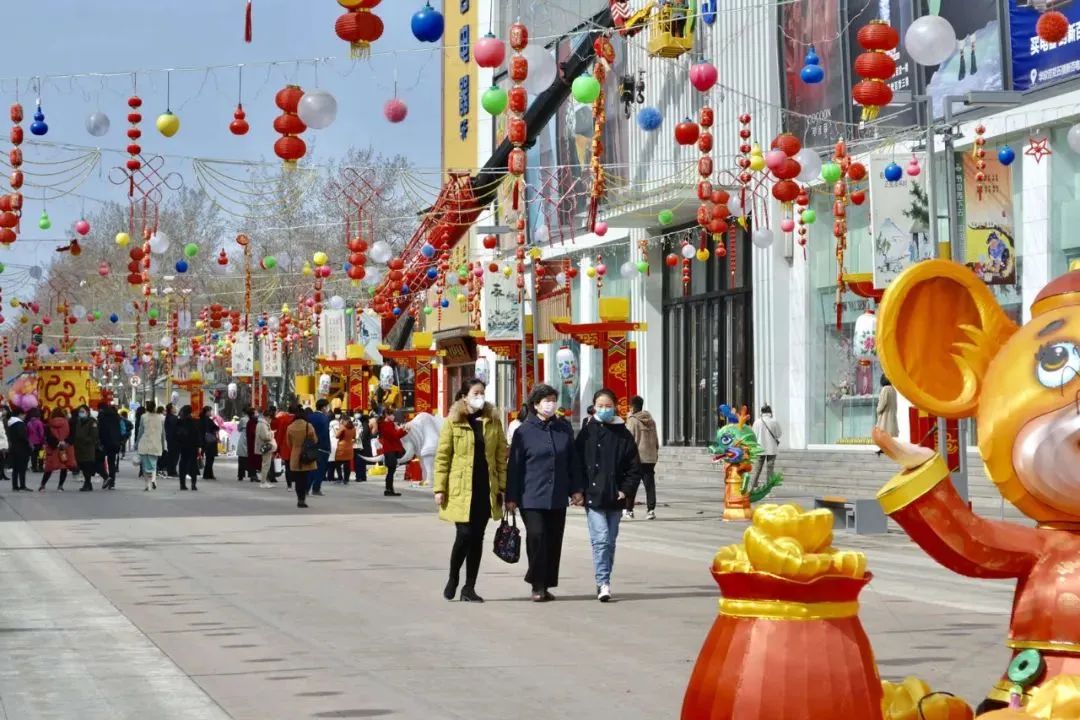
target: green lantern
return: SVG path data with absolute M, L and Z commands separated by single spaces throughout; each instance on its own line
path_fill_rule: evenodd
M 277 262 L 276 257 L 272 256 L 268 256 L 263 260 L 263 264 L 266 269 L 273 269 L 277 266 Z
M 644 260 L 639 260 L 636 264 L 637 269 L 640 274 L 645 274 L 649 272 L 650 267 L 648 262 Z
M 590 75 L 581 75 L 572 82 L 572 94 L 577 101 L 583 104 L 591 104 L 598 99 L 602 89 L 601 85 L 597 79 Z
M 492 115 L 498 115 L 504 112 L 508 103 L 508 96 L 506 91 L 494 84 L 482 94 L 481 100 L 481 104 L 485 111 Z
M 183 254 L 188 258 L 194 258 L 198 254 L 199 248 L 197 244 L 193 243 L 187 243 L 183 249 Z
M 833 183 L 837 182 L 840 178 L 842 174 L 842 170 L 838 164 L 829 162 L 822 165 L 821 174 L 822 177 L 826 182 Z
M 674 213 L 670 210 L 666 209 L 658 212 L 658 220 L 661 226 L 665 226 L 670 225 L 674 220 Z
M 95 320 L 100 320 L 102 316 L 102 314 L 100 310 L 97 310 L 93 311 L 93 316 Z
M 801 213 L 801 219 L 803 223 L 808 225 L 813 224 L 816 220 L 816 212 L 813 208 L 808 208 Z
M 52 225 L 51 220 L 46 210 L 43 209 L 41 215 L 39 219 L 39 228 L 43 230 L 47 230 L 51 228 Z
M 431 315 L 434 309 L 430 306 L 425 306 L 423 309 L 423 313 L 426 315 Z
M 149 318 L 154 319 L 158 319 L 160 314 L 158 308 L 150 308 L 148 312 Z

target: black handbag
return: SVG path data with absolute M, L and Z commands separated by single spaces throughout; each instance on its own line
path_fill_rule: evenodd
M 317 442 L 305 437 L 299 456 L 300 462 L 304 464 L 317 463 L 319 456 Z M 308 422 L 307 427 L 312 427 Z
M 516 513 L 511 513 L 512 525 L 504 516 L 495 534 L 493 545 L 493 553 L 507 563 L 514 564 L 520 560 L 521 541 L 520 531 L 516 524 Z

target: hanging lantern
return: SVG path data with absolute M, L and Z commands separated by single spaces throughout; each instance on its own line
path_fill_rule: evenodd
M 10 107 L 10 116 L 13 126 L 10 132 L 10 137 L 13 147 L 9 154 L 9 160 L 12 170 L 9 178 L 13 193 L 0 198 L 0 207 L 4 212 L 5 221 L 0 229 L 0 244 L 9 245 L 17 240 L 17 228 L 21 215 L 23 197 L 21 192 L 24 176 L 21 167 L 23 160 L 23 154 L 20 147 L 24 138 L 21 123 L 23 119 L 23 107 L 17 102 Z
M 854 65 L 855 73 L 863 79 L 853 88 L 853 97 L 863 108 L 861 117 L 864 122 L 876 119 L 882 107 L 892 102 L 893 92 L 886 82 L 894 76 L 896 68 L 895 62 L 888 53 L 895 49 L 899 43 L 899 34 L 883 20 L 874 20 L 858 30 L 857 41 L 865 51 L 857 57 Z
M 1065 14 L 1056 10 L 1052 10 L 1041 13 L 1036 23 L 1036 31 L 1039 38 L 1048 43 L 1055 44 L 1064 40 L 1068 35 L 1071 23 Z
M 873 311 L 867 310 L 857 318 L 854 329 L 853 340 L 853 353 L 856 360 L 862 365 L 871 365 L 876 355 L 876 336 L 877 318 Z
M 565 385 L 570 386 L 576 384 L 578 375 L 578 368 L 575 355 L 569 347 L 564 345 L 560 347 L 556 354 L 555 360 L 561 382 Z
M 338 18 L 335 24 L 335 31 L 339 38 L 350 43 L 350 53 L 352 58 L 364 58 L 370 54 L 370 45 L 382 36 L 384 29 L 384 24 L 381 18 L 370 11 L 380 4 L 381 0 L 339 0 L 339 4 L 347 8 L 347 12 Z
M 385 103 L 383 110 L 384 117 L 391 123 L 396 124 L 402 122 L 406 119 L 408 112 L 408 108 L 405 102 L 400 99 L 395 97 Z
M 306 154 L 306 143 L 298 136 L 307 128 L 297 114 L 298 105 L 305 92 L 297 85 L 288 85 L 277 93 L 275 97 L 275 104 L 284 112 L 274 120 L 274 130 L 284 135 L 275 142 L 274 149 L 276 155 L 283 160 L 285 169 L 290 170 L 295 169 L 297 161 Z
M 136 94 L 128 98 L 128 104 L 130 111 L 127 117 L 130 126 L 127 132 L 127 136 L 130 142 L 127 148 L 130 156 L 126 164 L 128 170 L 133 173 L 141 168 L 141 147 L 137 144 L 141 136 L 141 131 L 138 126 L 142 119 L 139 109 L 142 103 L 141 99 Z M 132 177 L 130 183 L 133 188 L 134 179 Z
M 44 136 L 48 131 L 48 126 L 45 121 L 45 117 L 41 107 L 40 99 L 38 100 L 35 112 L 33 116 L 33 121 L 30 126 L 31 133 L 36 136 Z
M 477 63 L 480 67 L 492 69 L 500 67 L 504 63 L 506 50 L 505 43 L 490 32 L 474 44 L 473 51 L 473 56 Z
M 804 59 L 804 65 L 800 73 L 801 80 L 806 84 L 818 84 L 822 82 L 824 78 L 824 71 L 820 64 L 821 60 L 813 45 L 811 44 Z
M 436 43 L 443 35 L 445 22 L 442 13 L 434 9 L 429 1 L 426 5 L 414 14 L 411 19 L 411 30 L 415 38 L 421 42 Z
M 692 145 L 696 143 L 700 134 L 700 128 L 698 124 L 694 122 L 689 118 L 686 118 L 675 126 L 675 139 L 678 144 L 684 146 Z

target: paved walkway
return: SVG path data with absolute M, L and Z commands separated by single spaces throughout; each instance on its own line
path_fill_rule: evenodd
M 0 718 L 158 719 L 399 718 L 414 720 L 581 718 L 648 720 L 676 719 L 693 661 L 715 615 L 717 591 L 706 569 L 717 547 L 737 540 L 742 528 L 718 522 L 721 489 L 660 479 L 660 519 L 623 524 L 615 573 L 616 603 L 595 602 L 585 519 L 575 510 L 568 524 L 559 602 L 543 605 L 529 604 L 521 566 L 507 566 L 486 552 L 478 591 L 489 600 L 484 606 L 445 602 L 440 596 L 453 529 L 435 520 L 428 491 L 405 489 L 404 498 L 383 498 L 380 486 L 328 486 L 304 513 L 283 486 L 267 490 L 233 480 L 200 483 L 199 493 L 180 492 L 171 480 L 154 493 L 144 493 L 126 464 L 116 493 L 0 493 Z M 867 539 L 839 535 L 836 545 L 865 549 L 875 578 L 864 594 L 862 616 L 885 677 L 916 674 L 977 702 L 1008 660 L 1003 642 L 1011 598 L 1010 584 L 962 579 L 936 566 L 901 534 Z M 218 477 L 235 476 L 223 466 Z

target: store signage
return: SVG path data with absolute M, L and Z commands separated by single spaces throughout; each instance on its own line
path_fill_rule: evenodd
M 476 166 L 478 147 L 475 129 L 477 120 L 476 104 L 472 100 L 478 86 L 477 66 L 471 60 L 471 45 L 476 36 L 478 24 L 478 11 L 475 0 L 459 0 L 447 3 L 446 38 L 453 38 L 454 42 L 448 42 L 443 59 L 443 166 L 445 170 L 466 169 Z
M 958 162 L 958 172 L 963 172 L 963 181 L 957 190 L 963 193 L 962 218 L 965 234 L 964 262 L 988 285 L 1013 285 L 1016 281 L 1016 259 L 1013 193 L 1010 168 L 1000 164 L 994 153 L 986 153 L 985 182 L 976 181 L 977 172 L 976 160 L 971 153 L 962 153 L 962 162 Z
M 487 340 L 521 340 L 523 336 L 523 311 L 515 278 L 509 278 L 500 273 L 492 273 L 485 278 L 484 287 L 484 316 Z
M 1051 84 L 1080 74 L 1080 3 L 1068 3 L 1055 9 L 1065 14 L 1070 22 L 1068 34 L 1064 40 L 1056 44 L 1048 43 L 1040 38 L 1036 30 L 1036 24 L 1041 13 L 1026 0 L 1009 0 L 1010 36 L 1012 63 L 1012 84 L 1014 90 L 1024 91 Z
M 949 22 L 954 29 L 957 39 L 956 49 L 948 59 L 937 67 L 926 69 L 926 92 L 933 100 L 935 117 L 944 117 L 944 98 L 948 96 L 962 96 L 971 91 L 1002 91 L 1005 66 L 1000 13 L 998 0 L 965 0 L 961 3 L 955 2 L 941 3 L 938 14 Z

